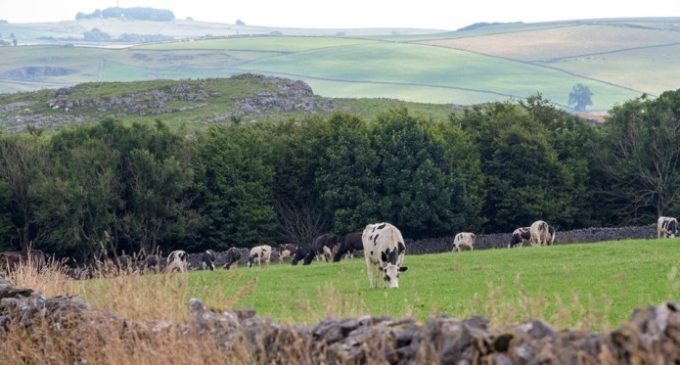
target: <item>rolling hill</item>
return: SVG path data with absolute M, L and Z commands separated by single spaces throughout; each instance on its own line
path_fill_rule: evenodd
M 0 94 L 0 130 L 11 131 L 22 131 L 30 126 L 48 129 L 77 124 L 95 123 L 109 116 L 127 122 L 150 122 L 161 120 L 172 126 L 185 125 L 192 128 L 228 121 L 286 120 L 290 118 L 299 118 L 314 114 L 327 115 L 335 111 L 350 112 L 368 120 L 373 120 L 379 113 L 404 106 L 416 115 L 444 120 L 455 110 L 451 105 L 439 104 L 406 103 L 396 100 L 347 98 L 343 99 L 325 98 L 314 94 L 311 88 L 305 83 L 288 79 L 250 75 L 241 75 L 228 78 L 215 78 L 196 80 L 154 80 L 150 81 L 85 83 L 53 90 L 47 89 L 31 92 Z
M 680 59 L 675 51 L 680 44 L 680 18 L 636 19 L 612 19 L 539 23 L 477 24 L 455 32 L 428 33 L 423 30 L 341 31 L 335 33 L 303 32 L 247 33 L 257 35 L 223 38 L 194 37 L 182 28 L 193 29 L 190 21 L 180 20 L 169 34 L 188 36 L 180 41 L 131 46 L 121 49 L 64 45 L 0 47 L 0 91 L 4 93 L 70 86 L 81 82 L 126 81 L 227 77 L 242 73 L 254 73 L 298 79 L 307 82 L 318 95 L 336 98 L 352 97 L 391 98 L 412 102 L 466 105 L 495 101 L 515 100 L 539 93 L 568 110 L 568 96 L 573 86 L 580 83 L 589 87 L 593 93 L 591 112 L 604 113 L 613 106 L 645 93 L 653 96 L 680 87 Z M 79 31 L 91 25 L 81 21 L 41 27 L 41 31 Z M 120 20 L 107 20 L 101 29 L 114 33 L 121 30 Z M 143 29 L 147 25 L 128 22 L 131 29 Z M 212 36 L 236 34 L 214 32 Z

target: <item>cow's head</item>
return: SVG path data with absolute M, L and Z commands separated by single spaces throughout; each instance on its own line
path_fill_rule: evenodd
M 292 265 L 297 265 L 299 261 L 304 259 L 307 253 L 305 249 L 301 246 L 300 246 L 298 247 L 297 247 L 293 255 L 291 262 Z
M 383 276 L 384 280 L 389 283 L 390 288 L 399 288 L 399 279 L 400 273 L 408 270 L 408 267 L 404 266 L 401 267 L 397 265 L 393 264 L 387 264 L 382 268 Z
M 257 255 L 252 255 L 248 257 L 247 265 L 249 268 L 253 266 L 254 260 L 256 256 Z
M 397 259 L 400 253 L 395 247 L 395 249 L 384 251 L 381 254 L 382 263 L 381 270 L 382 271 L 384 280 L 388 282 L 390 288 L 399 288 L 399 279 L 400 273 L 408 270 L 408 267 L 400 266 Z

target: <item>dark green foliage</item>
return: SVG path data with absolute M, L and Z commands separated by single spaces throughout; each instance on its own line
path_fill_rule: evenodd
M 680 90 L 666 92 L 656 99 L 652 100 L 642 97 L 613 108 L 605 126 L 606 134 L 604 146 L 606 147 L 603 165 L 615 188 L 612 192 L 615 197 L 623 201 L 625 209 L 623 216 L 634 221 L 644 220 L 648 221 L 658 215 L 678 214 L 677 205 L 680 201 Z
M 476 215 L 475 200 L 466 189 L 468 180 L 474 183 L 478 178 L 479 170 L 464 171 L 465 162 L 454 160 L 455 152 L 447 148 L 457 148 L 459 143 L 464 147 L 466 143 L 461 133 L 459 140 L 438 140 L 426 121 L 415 118 L 404 109 L 385 114 L 378 118 L 377 125 L 373 132 L 373 144 L 379 161 L 375 174 L 379 179 L 377 194 L 377 219 L 389 221 L 401 228 L 406 235 L 414 237 L 433 236 L 449 234 L 455 229 L 474 228 L 477 221 Z M 467 158 L 475 158 L 477 154 L 473 154 Z M 476 166 L 473 161 L 467 166 Z
M 266 163 L 271 153 L 269 143 L 271 136 L 264 130 L 256 126 L 248 125 L 211 128 L 200 143 L 199 154 L 203 173 L 198 182 L 201 193 L 202 210 L 208 222 L 205 232 L 206 245 L 214 249 L 224 249 L 232 245 L 243 246 L 252 246 L 267 242 L 271 243 L 276 236 L 275 213 L 273 208 L 272 187 L 274 173 L 271 165 Z
M 521 107 L 511 104 L 495 104 L 486 108 L 476 108 L 468 112 L 459 120 L 452 120 L 461 124 L 465 130 L 471 133 L 480 151 L 482 170 L 486 179 L 485 185 L 486 197 L 482 212 L 487 221 L 485 229 L 492 232 L 509 231 L 521 226 L 526 226 L 538 219 L 544 219 L 563 229 L 576 226 L 576 220 L 584 221 L 581 210 L 586 205 L 579 193 L 586 194 L 587 160 L 577 155 L 578 151 L 569 151 L 569 139 L 576 138 L 566 115 L 551 111 L 540 97 L 531 98 Z
M 338 234 L 345 234 L 362 230 L 368 222 L 372 222 L 379 218 L 377 210 L 377 190 L 381 177 L 376 175 L 376 170 L 379 162 L 377 153 L 371 146 L 370 132 L 366 123 L 351 115 L 338 113 L 329 118 L 329 136 L 326 145 L 319 148 L 320 164 L 316 179 L 316 184 L 321 195 L 324 207 L 324 212 L 332 224 L 332 231 Z

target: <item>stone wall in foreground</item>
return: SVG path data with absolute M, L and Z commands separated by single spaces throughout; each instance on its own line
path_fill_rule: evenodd
M 89 355 L 96 351 L 82 334 L 96 332 L 94 338 L 104 344 L 119 341 L 131 351 L 148 341 L 171 334 L 181 336 L 179 342 L 212 339 L 226 357 L 237 363 L 290 364 L 497 364 L 680 364 L 680 306 L 671 302 L 635 311 L 630 320 L 614 331 L 602 334 L 570 329 L 557 330 L 539 320 L 529 320 L 518 325 L 492 328 L 484 317 L 475 317 L 463 320 L 439 316 L 420 324 L 410 318 L 400 319 L 367 316 L 353 319 L 328 318 L 310 326 L 278 324 L 267 318 L 257 317 L 253 311 L 222 312 L 209 309 L 197 299 L 190 300 L 190 317 L 181 323 L 131 321 L 111 313 L 94 309 L 79 296 L 47 298 L 29 289 L 15 287 L 0 276 L 0 339 L 17 338 L 17 334 L 32 333 L 31 339 L 44 336 L 20 349 L 8 347 L 0 357 L 14 355 L 8 351 L 32 351 L 37 354 L 53 350 L 50 337 L 57 336 L 75 339 L 61 359 L 67 363 L 87 364 Z M 153 348 L 162 353 L 164 348 Z

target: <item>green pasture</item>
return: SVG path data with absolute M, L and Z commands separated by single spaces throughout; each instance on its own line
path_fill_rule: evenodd
M 336 263 L 313 263 L 309 266 L 292 266 L 288 264 L 278 264 L 250 269 L 243 267 L 232 270 L 203 271 L 190 273 L 190 287 L 196 288 L 192 296 L 202 298 L 214 296 L 214 291 L 221 291 L 235 308 L 255 308 L 259 314 L 284 322 L 311 323 L 329 315 L 335 316 L 384 315 L 399 317 L 412 315 L 421 321 L 433 314 L 446 314 L 453 317 L 465 317 L 478 314 L 488 316 L 495 322 L 517 322 L 532 316 L 543 318 L 559 326 L 584 326 L 603 329 L 619 325 L 637 308 L 658 304 L 667 300 L 680 301 L 680 239 L 667 240 L 634 240 L 589 244 L 574 244 L 532 248 L 483 250 L 415 256 L 407 255 L 405 261 L 408 271 L 402 274 L 399 289 L 369 289 L 364 258 Z
M 379 43 L 318 50 L 256 60 L 241 65 L 237 68 L 244 71 L 270 73 L 297 78 L 312 78 L 329 81 L 344 82 L 362 82 L 366 84 L 388 84 L 394 93 L 401 88 L 414 86 L 443 88 L 442 93 L 452 89 L 460 91 L 470 91 L 476 94 L 487 93 L 496 95 L 496 99 L 521 98 L 540 93 L 557 104 L 567 106 L 569 93 L 575 84 L 582 83 L 588 86 L 593 93 L 593 110 L 607 110 L 613 105 L 637 96 L 638 93 L 598 81 L 587 79 L 558 70 L 440 47 L 394 43 Z M 403 100 L 427 102 L 432 100 L 409 99 L 406 91 Z M 328 96 L 346 96 L 341 87 L 337 94 Z M 463 104 L 451 97 L 448 103 Z

